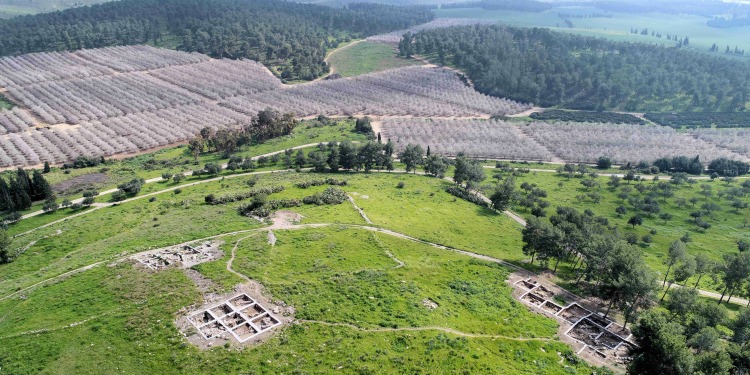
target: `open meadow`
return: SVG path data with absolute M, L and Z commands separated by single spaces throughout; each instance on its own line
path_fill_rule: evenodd
M 443 190 L 450 182 L 426 176 L 397 173 L 335 174 L 335 178 L 348 180 L 343 188 L 373 224 L 369 224 L 349 201 L 335 206 L 304 206 L 293 210 L 303 217 L 274 231 L 274 246 L 268 245 L 266 223 L 237 214 L 238 203 L 211 206 L 202 199 L 207 194 L 229 194 L 247 189 L 247 177 L 228 178 L 158 194 L 90 212 L 14 238 L 14 244 L 25 248 L 11 264 L 0 266 L 0 324 L 4 343 L 0 363 L 23 375 L 53 368 L 58 374 L 108 370 L 115 372 L 235 372 L 250 366 L 260 373 L 279 373 L 295 369 L 314 372 L 338 368 L 361 372 L 402 371 L 449 373 L 461 368 L 482 372 L 526 372 L 558 374 L 587 370 L 567 345 L 556 340 L 556 322 L 532 313 L 511 297 L 506 267 L 399 237 L 394 233 L 505 259 L 521 259 L 519 225 L 505 216 L 452 197 Z M 206 292 L 226 293 L 243 281 L 237 274 L 262 283 L 265 294 L 295 308 L 295 322 L 263 341 L 244 348 L 234 344 L 202 350 L 186 342 L 172 321 L 188 307 L 200 305 Z M 214 236 L 222 242 L 223 258 L 194 266 L 190 272 L 172 268 L 154 271 L 133 262 L 128 256 L 142 251 Z M 300 188 L 295 185 L 321 176 L 305 172 L 262 175 L 254 187 L 286 186 L 282 192 L 269 195 L 273 199 L 293 199 L 325 190 L 323 186 Z
M 328 56 L 327 61 L 331 68 L 331 74 L 336 74 L 342 77 L 349 77 L 391 69 L 421 64 L 420 62 L 410 59 L 397 58 L 395 49 L 391 46 L 387 44 L 369 42 L 369 41 L 354 42 L 353 45 L 341 47 L 334 51 Z

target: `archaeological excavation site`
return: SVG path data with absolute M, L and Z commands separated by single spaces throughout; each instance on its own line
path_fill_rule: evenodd
M 520 294 L 519 300 L 536 311 L 556 319 L 560 323 L 563 333 L 579 355 L 607 364 L 627 364 L 630 360 L 629 354 L 631 349 L 636 346 L 631 340 L 632 336 L 631 332 L 599 313 L 586 308 L 575 302 L 562 305 L 555 300 L 556 293 L 551 288 L 546 287 L 534 278 L 527 278 L 516 281 L 513 285 Z
M 204 309 L 196 311 L 189 315 L 188 320 L 204 340 L 209 340 L 216 338 L 226 340 L 232 338 L 243 344 L 283 323 L 263 306 L 244 292 L 229 299 Z
M 159 270 L 172 267 L 179 268 L 189 268 L 193 266 L 220 258 L 222 255 L 219 242 L 208 241 L 198 244 L 185 244 L 139 253 L 132 257 L 143 266 L 151 270 Z

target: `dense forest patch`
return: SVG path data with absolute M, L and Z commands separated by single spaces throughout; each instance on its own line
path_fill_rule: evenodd
M 427 8 L 401 7 L 372 4 L 350 4 L 345 10 L 290 2 L 247 0 L 125 0 L 41 15 L 20 17 L 0 22 L 0 55 L 14 55 L 32 52 L 56 51 L 149 43 L 158 44 L 171 44 L 184 51 L 204 53 L 216 58 L 249 58 L 276 68 L 276 72 L 284 78 L 297 79 L 311 79 L 323 74 L 327 69 L 323 60 L 327 49 L 336 46 L 342 41 L 355 36 L 366 36 L 405 28 L 432 20 L 432 15 Z
M 722 128 L 745 127 L 750 127 L 750 113 L 742 112 L 737 113 L 725 112 L 710 113 L 702 112 L 687 112 L 685 113 L 646 113 L 645 117 L 652 121 L 662 125 L 677 128 L 687 127 L 688 128 L 709 128 L 713 127 Z
M 713 57 L 661 46 L 616 42 L 555 32 L 544 29 L 479 25 L 430 30 L 407 36 L 412 43 L 400 43 L 401 55 L 424 54 L 441 64 L 455 65 L 465 71 L 480 92 L 487 94 L 540 105 L 586 110 L 665 111 L 739 111 L 744 109 L 750 96 L 750 66 L 743 62 Z

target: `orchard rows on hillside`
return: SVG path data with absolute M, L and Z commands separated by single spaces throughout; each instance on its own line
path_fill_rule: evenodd
M 453 72 L 434 68 L 409 68 L 351 78 L 286 87 L 262 65 L 250 60 L 213 60 L 204 55 L 164 50 L 143 46 L 132 46 L 65 52 L 31 54 L 0 59 L 0 85 L 17 107 L 0 112 L 0 167 L 36 165 L 46 161 L 60 163 L 82 156 L 106 156 L 123 153 L 131 153 L 185 141 L 205 126 L 216 129 L 237 128 L 250 123 L 252 116 L 267 108 L 298 116 L 367 114 L 389 116 L 415 115 L 422 116 L 484 116 L 516 113 L 528 109 L 528 105 L 482 95 L 463 84 Z
M 747 137 L 732 130 L 696 129 L 691 136 L 668 128 L 601 123 L 535 122 L 525 125 L 511 122 L 470 119 L 515 114 L 530 109 L 531 105 L 481 94 L 463 82 L 457 74 L 442 68 L 408 67 L 343 79 L 320 81 L 297 85 L 285 85 L 261 64 L 250 60 L 216 60 L 200 54 L 165 50 L 144 46 L 130 46 L 68 52 L 38 53 L 0 59 L 0 83 L 4 95 L 18 106 L 0 112 L 0 166 L 5 167 L 67 162 L 81 156 L 105 156 L 134 153 L 186 141 L 206 126 L 215 129 L 244 128 L 258 112 L 269 109 L 299 117 L 316 116 L 369 116 L 396 117 L 385 121 L 382 132 L 398 145 L 421 144 L 439 154 L 452 155 L 462 152 L 473 157 L 553 161 L 594 162 L 602 155 L 617 163 L 651 161 L 664 156 L 697 155 L 708 161 L 720 158 L 746 160 L 750 155 Z

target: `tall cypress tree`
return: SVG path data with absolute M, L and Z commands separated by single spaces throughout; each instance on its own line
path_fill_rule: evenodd
M 10 192 L 10 188 L 4 178 L 0 178 L 0 210 L 9 210 L 13 203 L 11 197 Z
M 26 182 L 20 175 L 16 178 L 11 180 L 10 188 L 13 205 L 10 209 L 11 211 L 24 210 L 30 208 L 32 204 L 32 201 L 28 193 L 28 185 L 24 182 Z
M 35 201 L 43 199 L 49 196 L 51 192 L 51 188 L 49 184 L 38 169 L 33 171 L 30 197 Z

